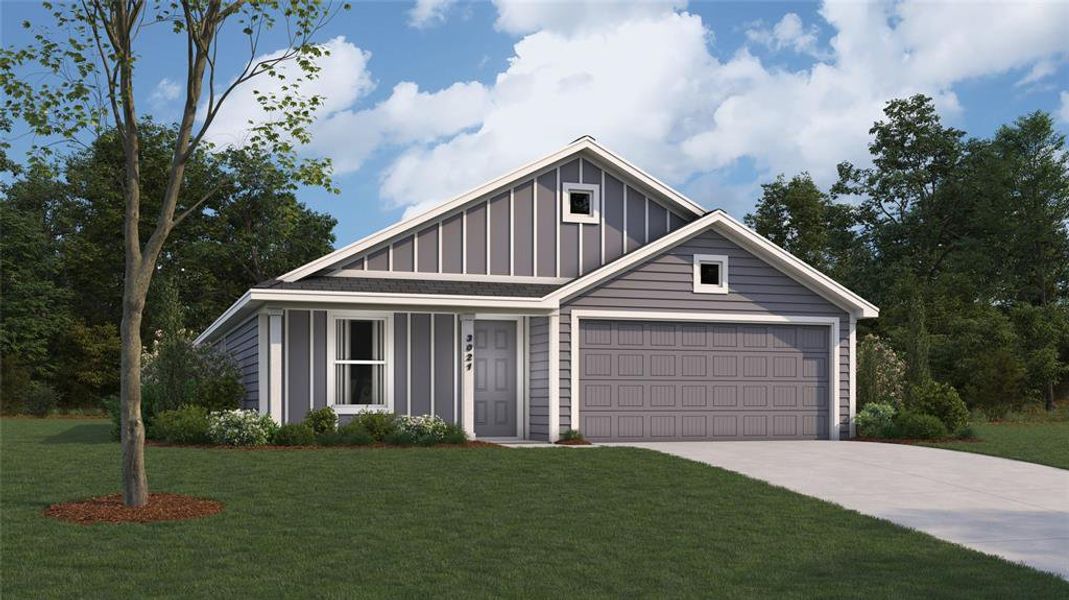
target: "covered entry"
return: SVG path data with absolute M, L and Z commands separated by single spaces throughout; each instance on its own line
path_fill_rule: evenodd
M 832 392 L 829 380 L 831 338 L 828 324 L 714 322 L 655 320 L 608 320 L 582 317 L 579 321 L 579 421 L 582 432 L 591 440 L 719 440 L 828 439 L 830 424 L 829 408 Z

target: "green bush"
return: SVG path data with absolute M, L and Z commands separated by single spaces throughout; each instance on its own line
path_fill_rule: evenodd
M 32 381 L 26 388 L 24 401 L 27 413 L 33 416 L 41 418 L 45 417 L 54 410 L 58 402 L 58 394 L 52 386 L 46 383 L 37 381 Z
M 428 436 L 420 436 L 410 430 L 396 429 L 388 434 L 382 441 L 388 444 L 398 446 L 434 445 L 436 440 Z
M 857 434 L 864 438 L 888 438 L 894 436 L 894 418 L 897 412 L 894 406 L 888 403 L 870 402 L 863 407 L 858 413 L 855 420 Z
M 398 418 L 394 415 L 390 413 L 380 412 L 364 412 L 354 416 L 350 423 L 357 423 L 370 435 L 374 441 L 381 442 L 398 430 Z
M 335 430 L 322 433 L 317 436 L 317 443 L 324 446 L 362 446 L 369 445 L 375 442 L 372 436 L 360 422 L 354 420 L 339 427 Z
M 899 413 L 894 422 L 894 437 L 904 439 L 927 440 L 945 438 L 948 434 L 947 429 L 936 416 L 909 411 L 904 411 Z
M 583 435 L 579 430 L 571 429 L 567 429 L 561 434 L 560 439 L 563 441 L 581 441 L 585 439 Z
M 459 445 L 468 442 L 468 437 L 466 432 L 459 424 L 447 424 L 446 429 L 441 433 L 440 443 L 447 444 L 455 444 Z
M 317 435 L 333 431 L 337 428 L 338 418 L 332 408 L 327 407 L 309 411 L 306 415 L 304 421 Z
M 922 384 L 913 387 L 909 396 L 908 407 L 911 411 L 934 416 L 940 420 L 948 432 L 956 431 L 965 425 L 968 421 L 969 413 L 965 404 L 952 386 L 930 380 Z
M 208 434 L 211 441 L 216 444 L 232 446 L 251 446 L 264 445 L 273 440 L 278 426 L 269 415 L 250 410 L 231 410 L 210 413 L 208 417 Z
M 953 433 L 954 437 L 961 439 L 976 439 L 977 437 L 976 431 L 971 423 L 965 425 Z
M 857 345 L 857 405 L 860 410 L 870 403 L 888 404 L 897 409 L 901 407 L 904 397 L 905 363 L 887 343 L 878 337 L 870 334 L 864 337 Z
M 274 436 L 274 444 L 282 446 L 304 446 L 313 445 L 316 441 L 316 434 L 312 427 L 306 423 L 291 423 L 280 426 Z
M 161 441 L 177 444 L 205 444 L 210 443 L 208 432 L 208 411 L 200 406 L 187 405 L 173 410 L 164 411 L 156 415 L 152 426 L 148 428 L 148 437 Z

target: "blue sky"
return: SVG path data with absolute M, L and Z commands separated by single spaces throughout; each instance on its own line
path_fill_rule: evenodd
M 960 3 L 902 2 L 831 4 L 756 2 L 521 2 L 467 3 L 448 0 L 358 3 L 331 23 L 320 38 L 334 51 L 315 89 L 329 100 L 315 127 L 316 138 L 306 152 L 335 160 L 338 197 L 316 189 L 301 190 L 301 200 L 338 218 L 338 245 L 345 244 L 559 147 L 582 134 L 590 134 L 707 207 L 724 207 L 740 217 L 751 208 L 762 183 L 778 174 L 809 170 L 824 186 L 831 183 L 837 161 L 866 162 L 867 131 L 886 99 L 921 92 L 934 96 L 945 121 L 978 136 L 990 135 L 998 126 L 1037 108 L 1057 114 L 1060 128 L 1069 131 L 1069 3 Z M 173 83 L 181 80 L 179 39 L 161 27 L 144 33 L 137 85 L 140 107 L 160 120 L 174 119 L 182 102 Z M 4 2 L 0 7 L 4 45 L 18 44 L 28 37 L 20 22 L 43 23 L 45 15 L 37 2 Z M 258 117 L 247 98 L 239 98 L 216 132 L 218 144 L 240 140 L 246 119 Z M 237 70 L 242 48 L 235 42 L 227 48 Z M 264 53 L 278 49 L 281 39 L 261 45 Z M 30 140 L 18 138 L 14 150 L 25 150 Z

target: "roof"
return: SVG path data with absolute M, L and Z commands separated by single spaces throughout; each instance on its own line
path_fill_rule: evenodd
M 352 292 L 480 297 L 542 298 L 561 286 L 557 284 L 525 283 L 423 279 L 372 278 L 321 276 L 315 276 L 292 282 L 283 281 L 276 279 L 257 284 L 254 289 L 312 290 L 317 291 Z
M 706 213 L 702 207 L 682 194 L 601 145 L 589 136 L 583 136 L 561 149 L 455 197 L 411 218 L 402 221 L 306 264 L 280 276 L 280 280 L 291 282 L 314 275 L 323 269 L 357 254 L 442 216 L 449 212 L 478 199 L 509 183 L 532 175 L 553 164 L 577 154 L 584 152 L 624 172 L 680 209 L 697 217 Z

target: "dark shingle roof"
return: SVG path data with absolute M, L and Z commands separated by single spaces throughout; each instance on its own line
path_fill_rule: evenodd
M 527 283 L 433 280 L 377 278 L 313 276 L 293 282 L 284 282 L 277 280 L 269 280 L 256 285 L 255 289 L 284 289 L 322 291 L 365 292 L 417 295 L 421 294 L 442 295 L 540 298 L 557 289 L 560 285 Z

